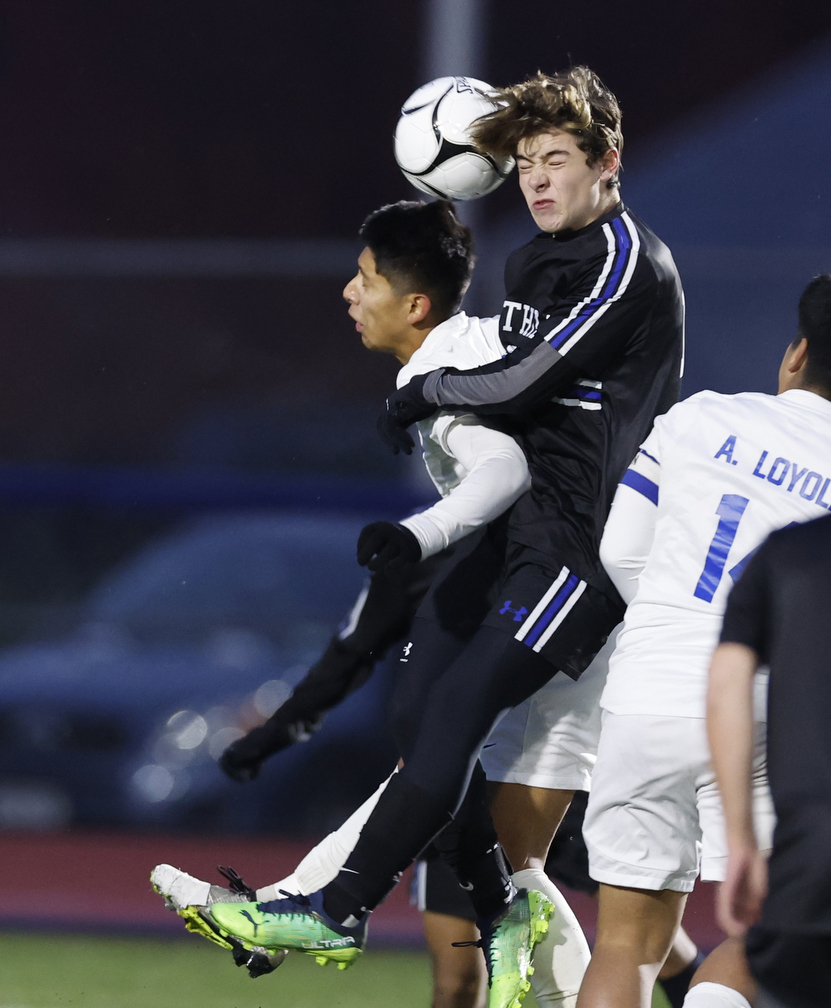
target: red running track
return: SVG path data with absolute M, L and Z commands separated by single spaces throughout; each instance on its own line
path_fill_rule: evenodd
M 248 883 L 256 888 L 287 876 L 309 848 L 310 843 L 219 838 L 203 839 L 121 833 L 25 833 L 0 831 L 0 852 L 3 868 L 0 878 L 0 927 L 181 934 L 182 920 L 164 908 L 161 898 L 152 892 L 148 879 L 154 864 L 168 862 L 198 877 L 222 883 L 215 867 L 220 864 L 233 866 Z M 409 904 L 409 873 L 372 917 L 371 932 L 373 941 L 384 944 L 421 944 L 420 914 Z M 709 951 L 724 939 L 713 918 L 713 885 L 699 885 L 689 901 L 683 924 L 697 944 Z M 583 894 L 564 890 L 591 941 L 594 935 L 596 914 L 594 900 Z

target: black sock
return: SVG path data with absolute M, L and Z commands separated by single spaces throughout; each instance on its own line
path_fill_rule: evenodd
M 695 959 L 679 973 L 671 977 L 659 980 L 667 999 L 674 1008 L 681 1008 L 694 974 L 706 957 L 704 953 L 699 951 Z
M 325 887 L 324 894 L 324 908 L 326 912 L 334 921 L 345 926 L 354 926 L 360 922 L 366 914 L 366 911 L 352 895 L 347 892 L 335 880 Z
M 498 841 L 487 804 L 487 784 L 481 765 L 477 763 L 464 800 L 455 818 L 433 841 L 442 858 L 453 871 L 462 887 L 468 892 L 479 920 L 483 920 L 499 914 L 506 906 L 513 892 L 510 867 Z

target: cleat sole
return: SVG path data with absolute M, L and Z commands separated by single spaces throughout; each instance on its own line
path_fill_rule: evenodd
M 186 907 L 176 912 L 184 919 L 186 929 L 207 939 L 225 949 L 233 951 L 234 946 L 221 932 L 214 924 L 208 922 L 197 907 Z
M 353 946 L 352 948 L 328 951 L 314 950 L 310 950 L 304 953 L 314 957 L 317 964 L 323 967 L 327 966 L 330 961 L 336 963 L 338 970 L 345 970 L 351 967 L 358 959 L 362 954 L 362 949 Z

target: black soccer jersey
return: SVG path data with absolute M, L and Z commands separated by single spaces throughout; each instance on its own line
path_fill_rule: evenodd
M 507 355 L 496 363 L 465 372 L 445 368 L 431 373 L 424 382 L 423 397 L 442 408 L 487 415 L 520 440 L 532 475 L 532 489 L 513 507 L 509 538 L 548 554 L 601 590 L 617 596 L 598 559 L 599 541 L 617 484 L 657 416 L 677 400 L 683 352 L 683 295 L 676 267 L 666 246 L 620 203 L 582 230 L 538 235 L 509 257 L 506 267 L 506 297 L 499 327 Z

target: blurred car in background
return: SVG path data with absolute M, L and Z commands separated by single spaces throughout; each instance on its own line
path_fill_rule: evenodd
M 311 739 L 273 758 L 256 781 L 242 786 L 225 779 L 215 762 L 228 743 L 271 714 L 318 656 L 359 592 L 364 577 L 353 556 L 363 517 L 243 512 L 201 517 L 151 545 L 103 581 L 87 600 L 81 625 L 65 640 L 12 647 L 0 654 L 0 827 L 118 826 L 228 832 L 299 834 L 326 830 L 350 811 L 390 770 L 396 755 L 382 724 L 387 679 L 381 671 L 328 717 L 323 729 Z

